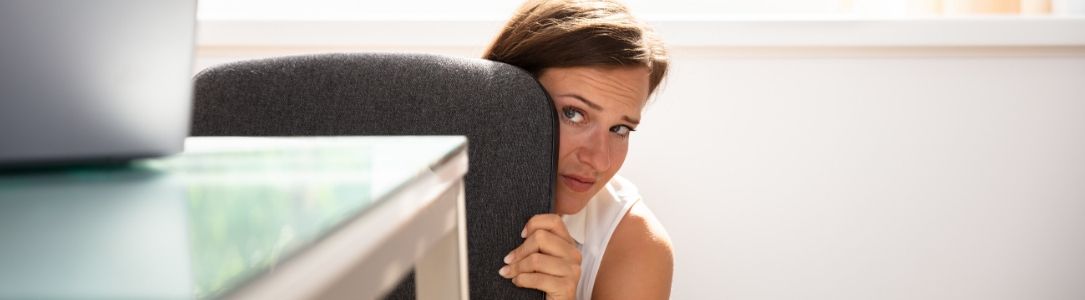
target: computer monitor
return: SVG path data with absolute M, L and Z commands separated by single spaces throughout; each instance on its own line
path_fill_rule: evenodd
M 192 67 L 196 22 L 196 0 L 5 0 L 0 2 L 0 168 L 125 161 L 136 158 L 159 156 L 179 152 L 188 133 L 192 98 Z

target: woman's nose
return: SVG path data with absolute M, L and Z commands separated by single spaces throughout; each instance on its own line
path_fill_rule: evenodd
M 594 131 L 589 136 L 579 154 L 581 162 L 588 165 L 596 171 L 598 172 L 602 172 L 608 169 L 610 164 L 610 157 L 609 144 L 607 140 L 607 134 L 599 131 Z

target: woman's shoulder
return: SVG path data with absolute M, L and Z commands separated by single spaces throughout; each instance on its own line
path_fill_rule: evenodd
M 643 201 L 636 201 L 622 219 L 615 230 L 606 250 L 593 293 L 596 299 L 609 299 L 640 298 L 668 298 L 673 270 L 673 250 L 669 236 L 655 216 Z M 615 194 L 621 198 L 635 195 L 639 198 L 639 193 L 629 180 L 615 176 L 616 180 L 611 181 Z M 647 295 L 658 295 L 661 297 L 644 297 Z
M 622 219 L 615 230 L 614 234 L 617 238 L 612 239 L 611 243 L 619 242 L 620 249 L 629 250 L 633 252 L 659 254 L 666 257 L 659 257 L 670 260 L 672 249 L 670 238 L 662 225 L 646 204 L 642 201 L 637 201 L 630 209 Z M 656 250 L 654 251 L 644 251 L 646 250 Z
M 631 206 L 621 219 L 614 233 L 620 238 L 610 240 L 612 242 L 640 242 L 656 244 L 670 248 L 670 239 L 662 225 L 643 200 L 639 191 L 631 181 L 619 176 L 614 176 L 610 182 L 608 189 L 615 198 L 619 198 L 621 202 L 632 202 Z

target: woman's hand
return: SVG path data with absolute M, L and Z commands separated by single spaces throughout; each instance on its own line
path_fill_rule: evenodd
M 545 292 L 548 300 L 555 300 L 576 299 L 576 291 L 581 273 L 581 253 L 576 247 L 576 243 L 567 230 L 560 216 L 553 214 L 538 214 L 529 220 L 522 234 L 526 241 L 507 255 L 504 260 L 507 265 L 500 269 L 499 273 L 506 278 L 512 279 L 513 283 L 520 287 L 536 289 Z

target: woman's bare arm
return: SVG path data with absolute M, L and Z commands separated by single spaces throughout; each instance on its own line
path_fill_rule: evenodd
M 642 202 L 637 202 L 620 222 L 609 242 L 594 285 L 592 298 L 596 300 L 619 299 L 669 299 L 673 270 L 673 252 L 669 236 L 651 212 Z

